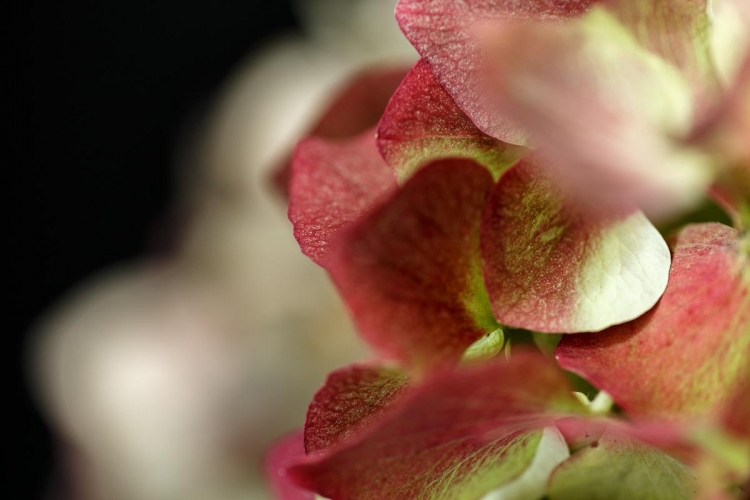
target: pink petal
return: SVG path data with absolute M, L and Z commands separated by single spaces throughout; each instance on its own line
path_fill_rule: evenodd
M 697 202 L 710 183 L 712 174 L 707 157 L 684 146 L 677 138 L 687 135 L 692 122 L 694 97 L 688 84 L 675 68 L 643 50 L 623 26 L 603 10 L 593 9 L 586 17 L 562 26 L 540 27 L 534 24 L 514 26 L 487 37 L 487 50 L 493 53 L 491 69 L 494 75 L 496 102 L 495 112 L 510 117 L 527 131 L 532 142 L 560 174 L 561 185 L 596 212 L 603 206 L 618 209 L 635 204 L 651 216 L 664 218 L 690 207 Z
M 280 500 L 315 500 L 315 495 L 310 491 L 305 490 L 292 483 L 287 474 L 287 467 L 302 460 L 305 456 L 302 433 L 300 430 L 282 439 L 271 448 L 267 454 L 265 462 L 265 472 L 268 483 L 275 499 Z
M 444 498 L 477 498 L 518 476 L 529 464 L 539 441 L 539 430 L 563 415 L 581 412 L 562 371 L 539 353 L 518 350 L 509 361 L 497 360 L 454 371 L 440 373 L 413 387 L 371 425 L 336 445 L 310 457 L 307 463 L 293 468 L 289 472 L 297 483 L 331 499 L 387 499 Z M 328 407 L 331 422 L 339 411 L 347 412 L 348 391 L 337 398 L 342 403 Z M 362 395 L 356 395 L 354 401 L 362 400 Z
M 408 178 L 417 168 L 434 160 L 449 157 L 468 157 L 488 168 L 496 176 L 511 165 L 526 152 L 525 148 L 511 146 L 482 133 L 456 104 L 438 81 L 428 63 L 423 58 L 411 70 L 393 96 L 387 107 L 378 127 L 378 147 L 386 162 L 393 167 L 401 180 Z
M 594 385 L 608 392 L 621 407 L 632 416 L 671 419 L 717 418 L 737 386 L 750 354 L 750 295 L 748 291 L 750 279 L 747 261 L 737 253 L 737 231 L 718 223 L 688 226 L 679 233 L 673 246 L 673 261 L 668 287 L 659 304 L 645 315 L 629 323 L 611 328 L 604 332 L 564 337 L 557 349 L 556 356 L 561 366 L 582 376 Z
M 671 257 L 666 244 L 658 232 L 639 211 L 592 214 L 558 188 L 552 171 L 532 157 L 528 157 L 503 174 L 493 191 L 484 214 L 481 241 L 484 277 L 495 316 L 501 324 L 545 332 L 571 333 L 585 331 L 595 331 L 636 318 L 654 306 L 666 287 Z
M 389 67 L 377 66 L 365 70 L 353 76 L 332 100 L 321 117 L 310 129 L 306 136 L 330 139 L 343 139 L 355 137 L 375 126 L 378 122 L 391 96 L 407 73 L 407 69 L 402 67 Z M 284 159 L 274 170 L 273 179 L 275 184 L 283 193 L 288 194 L 292 157 Z
M 375 136 L 371 130 L 356 138 L 342 143 L 312 138 L 302 141 L 297 147 L 294 155 L 290 191 L 289 217 L 294 227 L 294 234 L 303 252 L 320 265 L 326 267 L 329 247 L 340 231 L 354 222 L 392 193 L 397 187 L 393 172 L 383 161 L 375 146 Z
M 308 454 L 314 454 L 335 447 L 364 429 L 374 424 L 386 411 L 390 406 L 396 403 L 408 387 L 408 381 L 405 375 L 399 370 L 378 366 L 352 365 L 332 372 L 324 385 L 316 394 L 308 409 L 305 427 L 305 448 Z
M 438 364 L 456 362 L 469 344 L 497 328 L 482 282 L 479 255 L 479 229 L 482 212 L 494 181 L 483 167 L 467 160 L 442 160 L 420 169 L 404 186 L 342 237 L 328 267 L 357 324 L 359 332 L 373 345 L 386 354 L 417 370 Z
M 476 37 L 477 26 L 481 24 L 496 27 L 510 21 L 533 21 L 547 23 L 554 23 L 583 14 L 597 0 L 577 0 L 569 1 L 547 0 L 532 0 L 521 2 L 514 0 L 470 0 L 459 2 L 451 0 L 401 0 L 396 7 L 396 17 L 403 32 L 421 56 L 429 62 L 439 81 L 460 107 L 483 132 L 502 141 L 513 144 L 523 144 L 525 135 L 519 132 L 514 121 L 493 112 L 494 107 L 488 104 L 488 96 L 483 78 L 483 55 Z

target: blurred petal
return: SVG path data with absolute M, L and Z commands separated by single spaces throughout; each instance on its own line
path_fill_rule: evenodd
M 483 132 L 502 141 L 513 144 L 523 144 L 526 136 L 519 131 L 514 121 L 494 112 L 494 107 L 487 105 L 487 94 L 482 77 L 483 58 L 475 31 L 478 24 L 494 26 L 513 20 L 530 20 L 552 24 L 583 14 L 596 0 L 576 0 L 563 2 L 551 0 L 532 0 L 525 2 L 514 0 L 468 0 L 460 2 L 449 0 L 401 0 L 396 7 L 396 17 L 403 32 L 421 56 L 429 62 L 440 82 L 457 104 Z
M 728 86 L 735 80 L 737 71 L 740 66 L 742 60 L 750 54 L 750 32 L 747 28 L 750 23 L 750 4 L 745 0 L 710 0 L 709 9 L 712 27 L 711 34 L 711 42 L 712 56 L 718 73 L 724 84 Z
M 622 500 L 686 500 L 694 498 L 697 488 L 697 482 L 693 471 L 687 466 L 666 454 L 621 434 L 606 430 L 596 444 L 582 449 L 556 469 L 549 481 L 549 500 L 591 500 L 595 499 Z
M 630 416 L 679 419 L 717 417 L 739 383 L 750 352 L 750 271 L 746 260 L 737 254 L 737 231 L 715 223 L 688 226 L 678 234 L 673 247 L 673 261 L 668 287 L 659 304 L 646 314 L 631 322 L 594 335 L 565 336 L 555 352 L 561 366 L 582 376 L 598 388 L 606 390 Z
M 310 456 L 307 463 L 290 469 L 289 473 L 297 483 L 332 499 L 353 498 L 359 499 L 477 498 L 521 476 L 533 461 L 543 433 L 540 429 L 550 424 L 561 415 L 580 413 L 582 408 L 572 395 L 564 374 L 551 362 L 538 353 L 520 350 L 508 361 L 498 360 L 455 371 L 441 373 L 416 386 L 399 400 L 378 422 L 339 446 Z
M 306 456 L 303 443 L 302 432 L 298 431 L 280 440 L 269 452 L 266 457 L 265 470 L 268 483 L 275 499 L 280 500 L 315 500 L 315 494 L 298 487 L 288 478 L 286 468 L 293 463 L 298 462 Z
M 510 27 L 494 38 L 494 76 L 502 103 L 500 109 L 528 131 L 532 141 L 559 171 L 565 186 L 580 200 L 589 202 L 594 210 L 606 205 L 618 208 L 635 203 L 650 215 L 666 216 L 695 204 L 711 180 L 711 172 L 705 156 L 685 146 L 675 138 L 687 135 L 692 122 L 693 96 L 687 83 L 675 68 L 642 48 L 623 25 L 602 9 L 592 9 L 583 19 L 560 26 L 539 27 L 531 24 Z
M 395 170 L 400 180 L 405 180 L 419 167 L 434 160 L 450 157 L 468 157 L 487 167 L 496 177 L 527 151 L 523 148 L 506 144 L 482 133 L 460 109 L 438 81 L 428 63 L 423 59 L 418 62 L 405 78 L 388 105 L 380 122 L 378 130 L 378 146 L 383 157 Z
M 557 188 L 548 168 L 527 159 L 521 161 L 503 175 L 493 191 L 484 215 L 481 242 L 485 281 L 495 316 L 502 324 L 539 331 L 567 333 L 598 330 L 636 318 L 654 306 L 666 287 L 670 264 L 669 250 L 661 235 L 639 211 L 622 212 L 608 216 L 584 211 Z
M 302 141 L 295 151 L 290 189 L 289 217 L 294 227 L 294 234 L 304 254 L 322 266 L 326 267 L 330 245 L 342 229 L 350 225 L 388 196 L 397 186 L 392 170 L 385 164 L 376 148 L 374 133 L 369 131 L 355 139 L 341 143 L 312 138 Z
M 709 11 L 709 0 L 608 0 L 602 5 L 628 28 L 642 46 L 657 54 L 677 67 L 698 90 L 716 89 L 718 83 L 711 54 L 711 23 Z
M 731 397 L 728 401 L 724 409 L 722 417 L 722 422 L 725 429 L 734 436 L 741 438 L 750 444 L 750 368 L 746 368 L 744 376 L 737 385 Z
M 308 132 L 307 136 L 329 139 L 340 139 L 351 138 L 363 133 L 377 124 L 390 98 L 406 74 L 408 69 L 401 67 L 390 67 L 376 66 L 363 71 L 353 76 L 334 98 L 323 114 Z M 275 170 L 273 176 L 275 184 L 283 192 L 287 192 L 291 170 L 291 158 L 286 158 Z
M 409 71 L 408 67 L 374 67 L 355 75 L 332 102 L 318 122 L 313 126 L 309 135 L 324 138 L 347 138 L 356 136 L 372 128 L 377 124 L 391 97 Z
M 441 160 L 421 169 L 397 192 L 343 236 L 329 268 L 363 336 L 379 350 L 415 369 L 458 360 L 465 349 L 476 340 L 499 327 L 492 315 L 482 279 L 479 255 L 479 229 L 482 213 L 493 182 L 487 170 L 467 160 Z
M 726 160 L 726 165 L 717 177 L 714 191 L 720 193 L 719 201 L 736 217 L 744 209 L 750 211 L 750 53 L 737 72 L 736 79 L 716 107 L 699 122 L 692 134 L 691 142 L 716 153 Z M 750 218 L 750 212 L 744 216 Z M 744 223 L 750 223 L 750 219 Z

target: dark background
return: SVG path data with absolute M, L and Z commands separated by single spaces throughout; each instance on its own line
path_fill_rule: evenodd
M 9 219 L 11 251 L 18 254 L 10 258 L 11 326 L 6 333 L 12 340 L 19 401 L 11 406 L 20 410 L 20 451 L 11 455 L 13 478 L 19 482 L 11 498 L 38 498 L 48 486 L 53 466 L 53 439 L 29 397 L 23 378 L 23 351 L 27 334 L 36 317 L 74 285 L 109 264 L 133 258 L 145 250 L 155 225 L 164 215 L 171 196 L 173 151 L 183 126 L 197 109 L 209 103 L 218 85 L 242 57 L 279 31 L 299 28 L 289 1 L 223 0 L 216 1 L 164 0 L 146 3 L 104 0 L 81 2 L 27 2 L 28 28 L 22 37 L 24 70 L 19 81 L 30 101 L 24 103 L 20 122 L 29 126 L 17 133 L 24 149 L 21 163 L 7 166 L 11 179 Z

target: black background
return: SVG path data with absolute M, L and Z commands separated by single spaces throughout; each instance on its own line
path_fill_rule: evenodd
M 53 439 L 30 399 L 24 383 L 22 354 L 28 331 L 36 317 L 76 283 L 109 264 L 135 257 L 144 251 L 156 223 L 163 216 L 171 196 L 173 153 L 180 131 L 197 108 L 210 102 L 217 87 L 241 58 L 276 32 L 299 28 L 289 1 L 223 0 L 214 1 L 164 0 L 146 3 L 105 0 L 82 2 L 29 2 L 25 4 L 28 27 L 20 39 L 23 72 L 16 75 L 28 100 L 22 102 L 22 113 L 17 134 L 24 151 L 20 161 L 6 165 L 12 191 L 9 210 L 11 257 L 9 262 L 11 298 L 7 306 L 11 313 L 9 332 L 18 380 L 18 401 L 10 405 L 20 411 L 20 424 L 6 425 L 6 431 L 21 438 L 19 452 L 10 454 L 14 479 L 20 482 L 8 498 L 38 498 L 48 485 L 53 465 Z

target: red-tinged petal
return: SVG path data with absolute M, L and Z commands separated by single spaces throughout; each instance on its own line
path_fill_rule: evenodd
M 559 171 L 562 183 L 577 199 L 589 202 L 592 207 L 611 206 L 617 209 L 634 203 L 651 215 L 665 217 L 691 206 L 698 201 L 711 180 L 711 165 L 706 155 L 687 147 L 675 138 L 686 136 L 692 123 L 694 101 L 691 89 L 676 68 L 643 49 L 626 28 L 604 9 L 594 8 L 582 18 L 564 25 L 541 28 L 532 24 L 514 26 L 487 40 L 488 47 L 494 54 L 492 71 L 500 104 L 496 111 L 510 116 L 529 132 L 531 140 Z
M 555 470 L 550 478 L 548 495 L 551 500 L 592 500 L 596 499 L 619 500 L 688 500 L 694 498 L 698 488 L 695 472 L 684 464 L 664 453 L 627 436 L 608 429 L 596 443 L 575 453 Z
M 396 7 L 396 17 L 403 32 L 421 56 L 430 63 L 439 81 L 460 107 L 482 131 L 493 137 L 512 144 L 524 144 L 525 136 L 518 129 L 514 121 L 494 112 L 487 102 L 488 95 L 483 78 L 483 59 L 476 31 L 478 25 L 500 25 L 512 21 L 536 21 L 550 24 L 583 14 L 596 0 L 531 0 L 524 2 L 513 0 L 470 0 L 459 2 L 452 0 L 401 0 Z
M 324 385 L 316 394 L 308 410 L 305 428 L 305 449 L 308 454 L 315 453 L 335 447 L 359 431 L 374 424 L 390 406 L 396 403 L 408 387 L 408 379 L 400 370 L 379 366 L 354 365 L 336 371 L 330 374 Z
M 402 67 L 386 67 L 378 66 L 363 71 L 353 76 L 333 99 L 323 114 L 305 135 L 314 137 L 330 139 L 344 139 L 354 137 L 374 127 L 378 122 L 390 98 L 406 74 L 409 69 Z M 275 185 L 284 193 L 288 192 L 292 161 L 291 157 L 281 162 L 274 170 L 273 177 Z
M 362 72 L 353 78 L 331 104 L 325 113 L 312 129 L 309 135 L 324 138 L 346 138 L 353 137 L 374 127 L 380 119 L 391 97 L 409 71 L 407 67 L 390 68 L 377 67 Z
M 479 229 L 482 212 L 494 181 L 487 170 L 469 160 L 441 160 L 421 169 L 388 200 L 341 238 L 329 269 L 357 324 L 360 333 L 373 345 L 387 355 L 418 371 L 437 364 L 455 362 L 470 344 L 496 328 L 482 280 L 479 253 Z
M 606 0 L 603 5 L 622 22 L 645 48 L 659 55 L 676 66 L 696 87 L 696 91 L 716 89 L 718 82 L 711 55 L 711 20 L 709 16 L 709 0 Z
M 271 448 L 265 458 L 265 471 L 267 482 L 276 500 L 316 500 L 313 492 L 303 489 L 292 483 L 287 474 L 287 467 L 302 460 L 305 456 L 302 431 L 298 431 L 282 439 Z
M 666 289 L 670 263 L 669 249 L 660 234 L 640 212 L 619 213 L 611 216 L 594 215 L 588 210 L 583 210 L 558 189 L 548 168 L 532 159 L 521 161 L 503 175 L 493 191 L 484 214 L 481 233 L 481 248 L 485 281 L 495 316 L 500 323 L 538 331 L 568 333 L 598 330 L 636 318 L 651 308 Z
M 526 152 L 524 148 L 503 143 L 481 132 L 456 104 L 438 81 L 428 63 L 423 58 L 411 70 L 391 99 L 380 122 L 378 130 L 378 146 L 387 163 L 394 168 L 400 180 L 405 180 L 419 167 L 434 160 L 450 157 L 466 157 L 474 160 L 486 167 L 496 176 L 511 165 Z
M 679 233 L 673 246 L 673 261 L 667 290 L 656 307 L 636 320 L 596 334 L 565 336 L 555 352 L 561 366 L 582 376 L 594 385 L 608 392 L 619 405 L 632 416 L 674 419 L 717 418 L 741 379 L 742 371 L 750 360 L 750 295 L 748 291 L 750 280 L 747 261 L 737 254 L 737 231 L 719 224 L 690 225 Z
M 440 499 L 477 498 L 519 477 L 531 464 L 542 434 L 541 428 L 550 424 L 562 415 L 579 413 L 584 410 L 571 394 L 571 389 L 564 375 L 554 364 L 538 353 L 518 350 L 509 361 L 497 360 L 435 375 L 416 386 L 398 400 L 386 414 L 356 436 L 319 454 L 311 455 L 307 463 L 290 469 L 289 473 L 297 483 L 331 499 Z
M 302 141 L 297 147 L 294 155 L 292 176 L 290 186 L 290 202 L 288 215 L 294 227 L 294 234 L 303 252 L 320 265 L 326 267 L 329 247 L 341 230 L 356 221 L 396 189 L 397 185 L 393 172 L 383 160 L 376 149 L 374 132 L 369 131 L 355 139 L 342 143 L 313 138 Z

